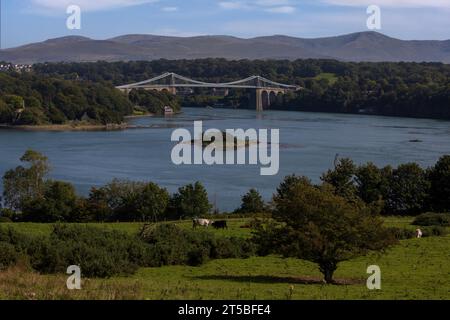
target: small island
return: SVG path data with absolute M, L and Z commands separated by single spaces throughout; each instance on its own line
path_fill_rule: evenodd
M 254 141 L 249 139 L 248 137 L 244 140 L 240 140 L 236 137 L 224 131 L 221 131 L 222 136 L 222 140 L 218 145 L 222 145 L 224 150 L 230 149 L 247 148 L 251 145 L 255 144 L 259 144 L 259 141 Z M 193 146 L 197 141 L 201 141 L 202 149 L 216 144 L 216 139 L 215 135 L 211 134 L 209 135 L 203 132 L 200 138 L 190 140 Z

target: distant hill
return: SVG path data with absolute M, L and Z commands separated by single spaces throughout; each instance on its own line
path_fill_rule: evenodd
M 127 35 L 105 40 L 95 40 L 84 37 L 73 36 L 54 39 L 10 49 L 0 50 L 0 61 L 19 63 L 58 62 L 85 62 L 102 60 L 106 61 L 153 60 L 162 58 L 171 59 L 220 58 L 233 59 L 285 59 L 328 58 L 346 61 L 367 61 L 378 62 L 382 61 L 435 62 L 450 63 L 450 40 L 442 41 L 429 40 L 425 41 L 406 41 L 393 38 L 374 32 L 361 32 L 341 36 L 312 39 L 298 38 L 278 35 L 248 39 L 244 39 L 228 36 L 175 37 L 148 35 Z

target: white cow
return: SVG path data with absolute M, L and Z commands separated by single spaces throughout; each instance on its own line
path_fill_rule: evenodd
M 420 229 L 416 229 L 416 238 L 422 238 L 423 234 L 422 230 Z
M 193 226 L 194 230 L 197 226 L 202 226 L 208 228 L 211 224 L 212 226 L 213 221 L 212 220 L 204 219 L 194 219 L 193 222 Z

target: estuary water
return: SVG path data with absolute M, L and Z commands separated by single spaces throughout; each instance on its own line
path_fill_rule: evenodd
M 416 162 L 425 167 L 433 165 L 443 154 L 450 154 L 450 122 L 424 119 L 395 118 L 372 116 L 274 111 L 268 111 L 259 114 L 251 110 L 185 108 L 182 114 L 169 117 L 146 117 L 128 120 L 138 128 L 120 131 L 60 132 L 33 132 L 10 130 L 0 130 L 0 175 L 19 164 L 19 158 L 29 148 L 42 152 L 49 157 L 52 165 L 51 178 L 73 183 L 80 194 L 87 195 L 92 186 L 101 186 L 114 178 L 157 182 L 173 193 L 180 186 L 200 180 L 207 187 L 211 200 L 221 210 L 233 210 L 239 206 L 241 196 L 252 187 L 257 188 L 268 201 L 284 176 L 291 174 L 305 175 L 317 182 L 323 172 L 332 167 L 336 156 L 352 158 L 357 164 L 371 161 L 380 166 Z M 187 165 L 175 166 L 171 160 L 171 151 L 175 144 L 171 139 L 172 132 L 177 128 L 185 128 L 193 132 L 194 121 L 203 121 L 204 128 L 231 129 L 280 129 L 280 169 L 278 174 L 273 176 L 260 176 L 260 165 Z

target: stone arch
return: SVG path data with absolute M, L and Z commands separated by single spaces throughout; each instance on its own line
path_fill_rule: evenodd
M 269 95 L 269 105 L 272 105 L 276 103 L 277 101 L 277 92 L 275 91 L 271 91 Z
M 276 102 L 279 106 L 283 105 L 285 92 L 278 92 L 276 98 Z
M 264 110 L 268 108 L 270 105 L 270 93 L 268 91 L 264 90 L 261 92 L 261 96 L 262 106 Z

